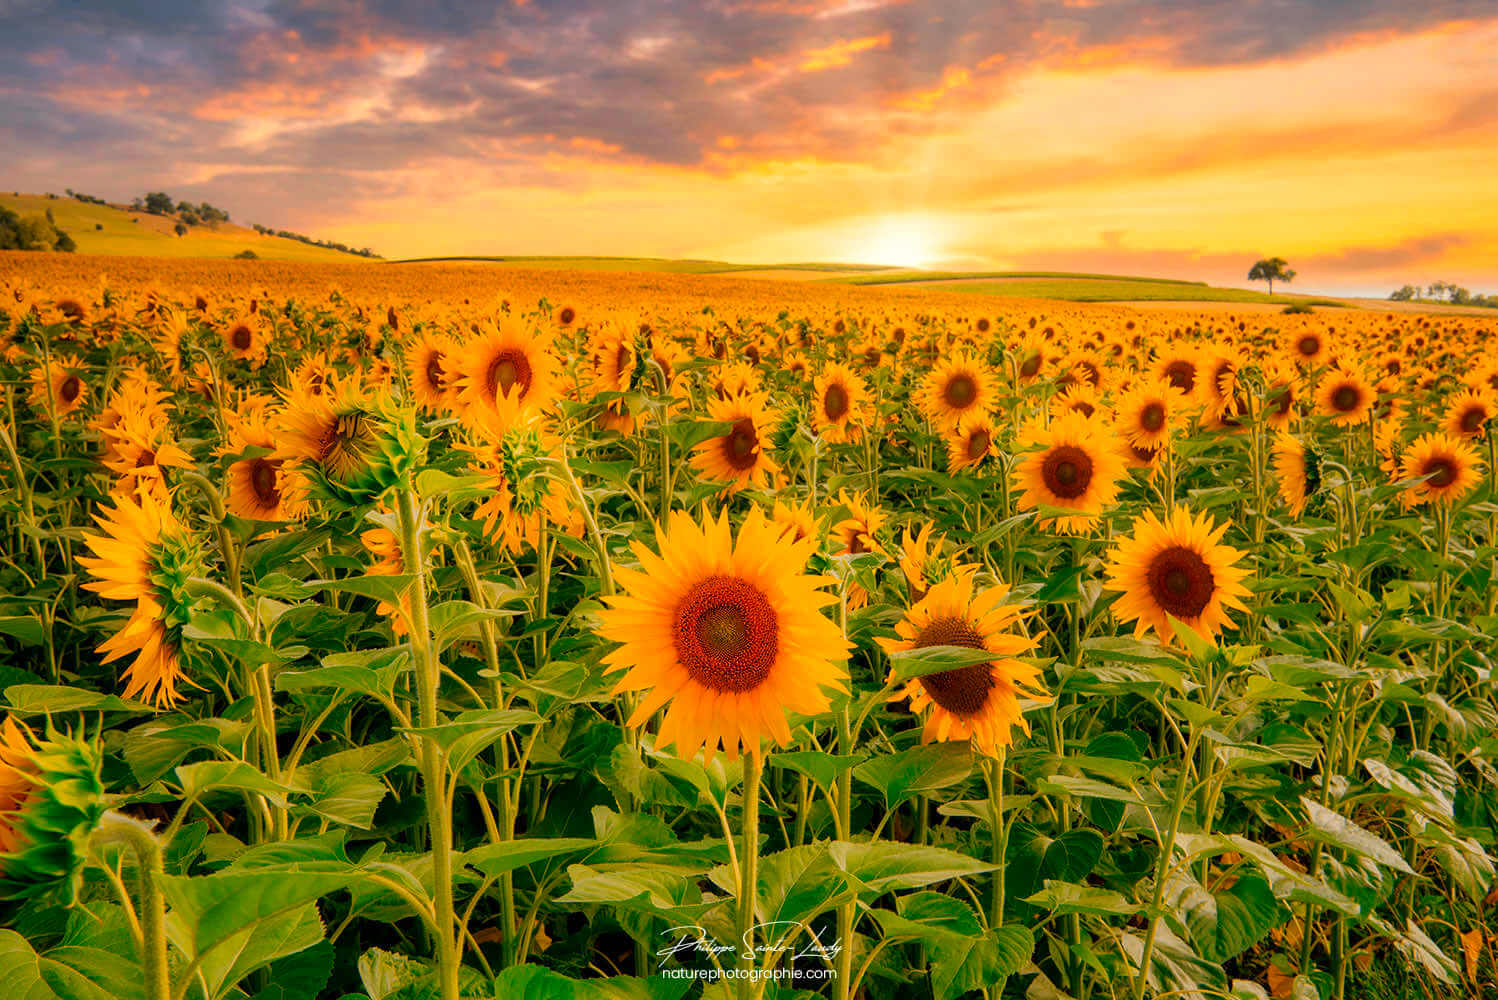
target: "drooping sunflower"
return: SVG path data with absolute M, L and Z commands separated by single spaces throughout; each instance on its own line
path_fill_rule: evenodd
M 791 503 L 781 500 L 775 500 L 769 520 L 796 541 L 819 541 L 820 531 L 815 513 L 807 503 Z
M 102 746 L 98 740 L 85 740 L 50 728 L 40 740 L 24 725 L 8 717 L 0 727 L 0 900 L 25 900 L 61 889 L 64 903 L 75 901 L 87 853 L 87 841 L 105 814 Z
M 1337 368 L 1327 373 L 1318 385 L 1316 395 L 1318 411 L 1330 418 L 1333 424 L 1340 426 L 1356 425 L 1367 421 L 1375 396 L 1372 386 L 1357 372 L 1344 368 Z
M 33 407 L 44 414 L 50 409 L 52 414 L 61 419 L 77 411 L 87 399 L 88 387 L 83 375 L 83 367 L 77 360 L 65 355 L 57 355 L 46 365 L 35 368 L 30 375 L 32 384 L 29 400 Z
M 992 756 L 1012 744 L 1012 729 L 1017 726 L 1028 735 L 1021 698 L 1049 703 L 1039 668 L 1016 657 L 1035 647 L 1036 642 L 1015 630 L 1023 613 L 1019 606 L 1004 603 L 1009 588 L 999 585 L 976 593 L 973 579 L 967 575 L 940 580 L 908 611 L 896 628 L 897 638 L 877 640 L 888 654 L 943 645 L 994 653 L 992 660 L 913 678 L 895 697 L 909 699 L 912 711 L 925 716 L 922 742 L 953 740 L 970 741 L 979 752 Z
M 1119 621 L 1135 621 L 1135 636 L 1142 639 L 1152 628 L 1160 639 L 1168 644 L 1176 640 L 1168 619 L 1172 615 L 1210 641 L 1223 627 L 1235 627 L 1228 614 L 1231 609 L 1248 610 L 1242 599 L 1250 594 L 1241 582 L 1250 572 L 1236 565 L 1245 554 L 1220 542 L 1229 525 L 1227 521 L 1214 528 L 1210 514 L 1194 517 L 1188 509 L 1175 508 L 1163 522 L 1150 510 L 1135 520 L 1131 536 L 1120 540 L 1108 555 L 1108 577 L 1103 589 L 1122 592 L 1112 608 Z
M 497 324 L 491 323 L 477 336 L 464 343 L 460 349 L 456 398 L 467 422 L 493 422 L 500 417 L 499 397 L 514 397 L 525 412 L 542 412 L 555 398 L 555 361 L 549 349 L 551 335 L 532 331 L 515 320 L 506 318 Z
M 920 396 L 926 415 L 939 426 L 948 427 L 967 417 L 988 412 L 992 409 L 997 391 L 997 382 L 985 363 L 965 353 L 940 361 L 925 379 Z
M 428 413 L 437 414 L 446 410 L 452 401 L 457 373 L 458 347 L 449 336 L 430 330 L 425 331 L 408 352 L 407 368 L 412 397 L 419 406 Z
M 1141 382 L 1123 395 L 1115 406 L 1115 423 L 1118 433 L 1129 443 L 1141 448 L 1153 450 L 1165 443 L 1179 420 L 1178 404 L 1181 398 L 1180 393 L 1164 381 L 1145 380 Z
M 707 479 L 728 483 L 731 492 L 764 487 L 780 469 L 769 453 L 769 435 L 778 416 L 768 407 L 768 393 L 754 392 L 709 401 L 708 410 L 711 420 L 732 424 L 727 433 L 697 444 L 690 464 Z
M 387 397 L 371 395 L 354 381 L 347 381 L 318 396 L 295 389 L 288 393 L 279 419 L 278 458 L 289 462 L 299 484 L 307 489 L 305 499 L 316 496 L 345 503 L 361 503 L 373 497 L 418 463 L 426 445 L 414 426 L 414 413 L 397 408 Z
M 868 393 L 864 379 L 846 365 L 835 361 L 826 365 L 814 381 L 815 397 L 813 401 L 812 423 L 819 436 L 830 442 L 844 442 L 857 439 L 862 429 L 858 422 L 867 403 Z
M 475 518 L 483 523 L 485 536 L 511 554 L 519 554 L 525 547 L 538 548 L 545 526 L 581 538 L 585 523 L 570 491 L 551 474 L 546 463 L 557 456 L 558 441 L 544 433 L 540 416 L 534 414 L 509 420 L 509 429 L 497 438 L 479 430 L 473 442 L 458 445 L 474 457 L 469 467 L 484 478 L 488 493 L 475 510 Z
M 136 601 L 136 608 L 125 625 L 97 648 L 108 663 L 134 652 L 135 658 L 126 670 L 125 697 L 141 695 L 160 708 L 170 708 L 180 699 L 176 687 L 186 679 L 181 663 L 181 631 L 188 619 L 187 580 L 201 574 L 201 558 L 196 545 L 165 503 L 148 493 L 116 498 L 114 507 L 94 517 L 103 532 L 83 539 L 96 556 L 78 556 L 78 561 L 95 579 L 83 587 L 111 600 Z
M 1015 471 L 1016 484 L 1022 489 L 1018 502 L 1019 510 L 1028 510 L 1043 505 L 1077 511 L 1075 515 L 1041 519 L 1042 527 L 1053 527 L 1064 533 L 1088 531 L 1096 525 L 1103 508 L 1116 500 L 1124 466 L 1114 448 L 1109 445 L 1107 425 L 1102 420 L 1090 420 L 1078 413 L 1073 412 L 1054 418 L 1047 427 L 1029 429 L 1021 439 L 1024 447 L 1036 449 L 1019 462 Z
M 1411 485 L 1406 492 L 1407 504 L 1414 505 L 1430 502 L 1449 504 L 1461 498 L 1480 481 L 1481 465 L 1477 449 L 1470 443 L 1458 437 L 1438 432 L 1420 435 L 1404 452 L 1400 464 L 1401 479 L 1421 481 Z
M 1279 494 L 1286 503 L 1291 517 L 1298 518 L 1304 510 L 1308 497 L 1315 493 L 1320 483 L 1320 460 L 1314 451 L 1309 449 L 1297 438 L 1289 433 L 1281 432 L 1276 437 L 1273 462 L 1278 481 Z
M 995 442 L 996 430 L 992 421 L 986 414 L 978 414 L 959 421 L 945 435 L 949 472 L 954 474 L 960 470 L 978 468 L 987 458 L 999 454 Z
M 1490 432 L 1489 426 L 1498 410 L 1491 395 L 1467 389 L 1455 395 L 1447 409 L 1444 424 L 1448 434 L 1470 440 L 1480 439 Z
M 189 468 L 192 464 L 191 456 L 172 440 L 170 422 L 150 411 L 141 409 L 134 409 L 125 412 L 106 436 L 110 446 L 102 464 L 118 477 L 110 489 L 165 491 L 165 470 L 169 468 Z
M 637 542 L 633 547 L 641 568 L 615 570 L 619 593 L 605 598 L 600 635 L 621 645 L 604 658 L 607 672 L 626 671 L 616 690 L 646 692 L 628 723 L 640 727 L 660 708 L 667 708 L 656 740 L 687 759 L 703 748 L 709 759 L 720 747 L 732 760 L 742 749 L 757 755 L 765 738 L 782 745 L 791 739 L 786 711 L 809 715 L 824 713 L 831 704 L 826 689 L 846 690 L 849 644 L 820 610 L 836 599 L 822 589 L 831 580 L 803 572 L 817 544 L 813 539 L 797 541 L 753 508 L 734 539 L 726 511 L 699 524 L 684 512 L 673 512 L 657 534 L 656 552 Z

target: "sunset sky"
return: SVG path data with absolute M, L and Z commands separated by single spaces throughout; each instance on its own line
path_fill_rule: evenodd
M 0 0 L 0 188 L 25 192 L 77 190 L 119 201 L 154 189 L 227 207 L 235 218 L 372 247 L 387 257 L 462 254 L 596 254 L 709 258 L 751 262 L 835 260 L 985 269 L 1058 269 L 1186 277 L 1239 286 L 1256 256 L 1280 254 L 1300 272 L 1296 290 L 1384 293 L 1406 282 L 1450 281 L 1498 293 L 1498 4 L 1385 0 L 886 2 L 879 0 L 707 0 L 470 4 L 394 0 L 108 3 Z

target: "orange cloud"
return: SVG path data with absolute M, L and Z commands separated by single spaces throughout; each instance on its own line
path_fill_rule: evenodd
M 799 68 L 804 72 L 816 72 L 848 65 L 856 54 L 877 49 L 886 49 L 890 46 L 892 38 L 891 33 L 887 31 L 879 35 L 837 42 L 821 48 L 804 50 Z

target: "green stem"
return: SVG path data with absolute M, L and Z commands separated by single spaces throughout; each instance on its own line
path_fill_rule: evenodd
M 1007 748 L 1001 746 L 995 758 L 985 759 L 983 766 L 989 794 L 990 820 L 992 827 L 992 860 L 996 867 L 990 903 L 989 924 L 991 930 L 1002 926 L 1005 903 L 1005 856 L 1007 848 L 1007 827 L 1003 815 L 1003 786 Z
M 441 748 L 434 738 L 421 738 L 420 758 L 433 860 L 434 894 L 433 905 L 438 981 L 442 1000 L 459 1000 L 459 983 L 452 881 L 453 866 L 451 817 L 448 806 L 446 764 Z M 430 631 L 424 555 L 421 544 L 421 520 L 413 488 L 398 490 L 398 516 L 404 569 L 413 576 L 410 598 L 410 642 L 416 669 L 419 726 L 430 729 L 438 724 L 437 706 L 440 670 Z
M 106 844 L 118 844 L 129 848 L 135 856 L 138 870 L 142 940 L 141 953 L 146 989 L 145 1000 L 171 1000 L 166 929 L 166 905 L 160 882 L 164 874 L 162 846 L 156 837 L 144 824 L 121 814 L 110 812 L 105 814 L 99 826 L 90 837 L 90 848 L 95 849 Z M 121 898 L 125 909 L 130 910 L 129 898 Z
M 754 947 L 755 906 L 757 895 L 759 840 L 759 801 L 763 767 L 758 747 L 750 749 L 744 757 L 743 815 L 742 846 L 739 852 L 740 877 L 738 882 L 737 921 L 740 969 L 747 973 L 756 968 L 757 956 Z M 739 980 L 738 992 L 741 998 L 752 998 L 758 991 L 754 980 L 746 975 Z
M 1138 977 L 1135 981 L 1135 998 L 1140 1000 L 1144 997 L 1149 972 L 1162 915 L 1162 904 L 1166 880 L 1173 858 L 1173 851 L 1190 785 L 1191 765 L 1196 750 L 1197 736 L 1193 731 L 1184 755 L 1170 814 L 1167 830 L 1160 845 L 1160 851 L 1152 897 L 1148 929 L 1142 952 Z

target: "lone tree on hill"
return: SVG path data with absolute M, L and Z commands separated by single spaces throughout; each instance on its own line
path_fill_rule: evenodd
M 1287 261 L 1278 257 L 1259 260 L 1254 264 L 1248 275 L 1248 280 L 1255 281 L 1262 280 L 1268 282 L 1269 294 L 1273 295 L 1273 284 L 1277 280 L 1287 284 L 1292 282 L 1296 272 L 1288 268 Z

